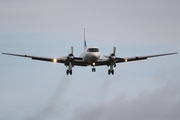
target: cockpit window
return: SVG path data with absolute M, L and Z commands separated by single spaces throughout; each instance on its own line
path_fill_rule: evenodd
M 91 52 L 99 52 L 99 49 L 97 48 L 90 48 L 86 51 Z

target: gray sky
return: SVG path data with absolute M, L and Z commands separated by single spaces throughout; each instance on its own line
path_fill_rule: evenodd
M 72 76 L 65 76 L 66 67 L 64 65 L 37 61 L 33 61 L 29 59 L 0 55 L 0 114 L 0 119 L 7 120 L 12 119 L 19 120 L 49 120 L 47 119 L 80 120 L 88 119 L 95 120 L 108 120 L 110 119 L 117 120 L 121 119 L 126 120 L 167 120 L 171 119 L 175 120 L 179 120 L 180 116 L 180 91 L 179 87 L 180 83 L 180 74 L 179 53 L 178 55 L 149 59 L 146 61 L 133 62 L 124 64 L 118 64 L 115 70 L 115 76 L 107 76 L 108 67 L 97 67 L 97 73 L 91 73 L 91 67 L 74 67 Z M 90 0 L 63 1 L 59 0 L 33 0 L 29 1 L 19 0 L 0 0 L 0 51 L 48 57 L 58 57 L 67 55 L 70 51 L 70 47 L 74 46 L 74 53 L 78 57 L 83 48 L 83 29 L 86 28 L 86 37 L 88 46 L 96 45 L 100 48 L 102 55 L 107 55 L 111 53 L 113 46 L 117 46 L 117 56 L 122 57 L 131 57 L 139 55 L 147 55 L 170 52 L 180 52 L 180 7 L 180 2 L 177 0 L 153 0 L 149 1 L 139 0 L 138 1 L 128 0 L 124 1 L 120 0 Z

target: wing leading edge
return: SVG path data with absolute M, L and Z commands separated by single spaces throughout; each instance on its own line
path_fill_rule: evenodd
M 176 51 L 175 53 L 171 53 L 161 54 L 154 55 L 144 56 L 140 56 L 127 58 L 123 58 L 124 60 L 124 62 L 128 62 L 132 61 L 143 60 L 154 57 L 157 57 L 169 55 L 177 54 Z M 119 62 L 118 60 L 117 63 Z M 122 62 L 121 60 L 120 62 Z
M 42 61 L 53 62 L 63 63 L 66 61 L 63 59 L 50 58 L 35 56 L 24 55 L 18 54 L 5 53 L 1 53 L 7 55 L 22 57 L 25 57 L 30 58 L 34 60 L 38 60 Z
M 154 57 L 157 57 L 169 55 L 177 54 L 177 52 L 172 53 L 160 54 L 155 55 L 143 56 L 130 57 L 126 58 L 120 58 L 116 57 L 114 61 L 116 63 L 129 62 L 134 61 L 143 60 Z M 100 59 L 96 64 L 96 66 L 109 65 L 111 61 L 112 60 L 108 58 L 106 59 Z
M 44 57 L 34 56 L 24 55 L 18 54 L 6 53 L 2 53 L 2 54 L 14 56 L 22 57 L 31 58 L 33 60 L 37 60 L 49 62 L 62 63 L 66 63 L 67 61 L 66 57 L 56 58 L 50 58 Z M 82 60 L 83 59 L 79 57 L 75 57 L 74 60 L 73 64 L 79 66 L 87 66 L 86 63 Z

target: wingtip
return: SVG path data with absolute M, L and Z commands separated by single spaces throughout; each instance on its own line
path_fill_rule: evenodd
M 174 53 L 166 53 L 170 55 L 175 54 L 179 54 L 176 52 L 172 52 Z
M 173 52 L 175 53 L 169 53 L 172 54 L 178 54 L 178 52 Z

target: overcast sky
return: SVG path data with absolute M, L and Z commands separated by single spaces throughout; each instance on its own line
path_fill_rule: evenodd
M 92 67 L 73 67 L 73 76 L 66 76 L 66 67 L 62 64 L 58 64 L 32 60 L 27 58 L 23 58 L 8 56 L 0 54 L 0 119 L 5 120 L 9 120 L 13 119 L 18 120 L 54 120 L 58 119 L 67 120 L 121 120 L 179 120 L 180 116 L 180 54 L 169 56 L 149 59 L 144 61 L 118 64 L 115 70 L 115 76 L 108 76 L 107 72 L 109 68 L 107 66 L 101 67 L 97 67 L 95 73 L 91 72 Z M 96 46 L 100 48 L 102 55 L 109 55 L 112 51 L 115 45 L 117 48 L 116 56 L 121 57 L 132 57 L 140 55 L 148 55 L 172 52 L 180 52 L 180 0 L 153 0 L 149 1 L 139 0 L 79 0 L 73 1 L 51 0 L 33 0 L 29 1 L 19 0 L 0 0 L 0 52 L 7 52 L 48 57 L 55 57 L 66 56 L 70 51 L 70 47 L 73 46 L 75 56 L 79 56 L 83 49 L 83 29 L 86 28 L 86 38 L 88 46 Z

